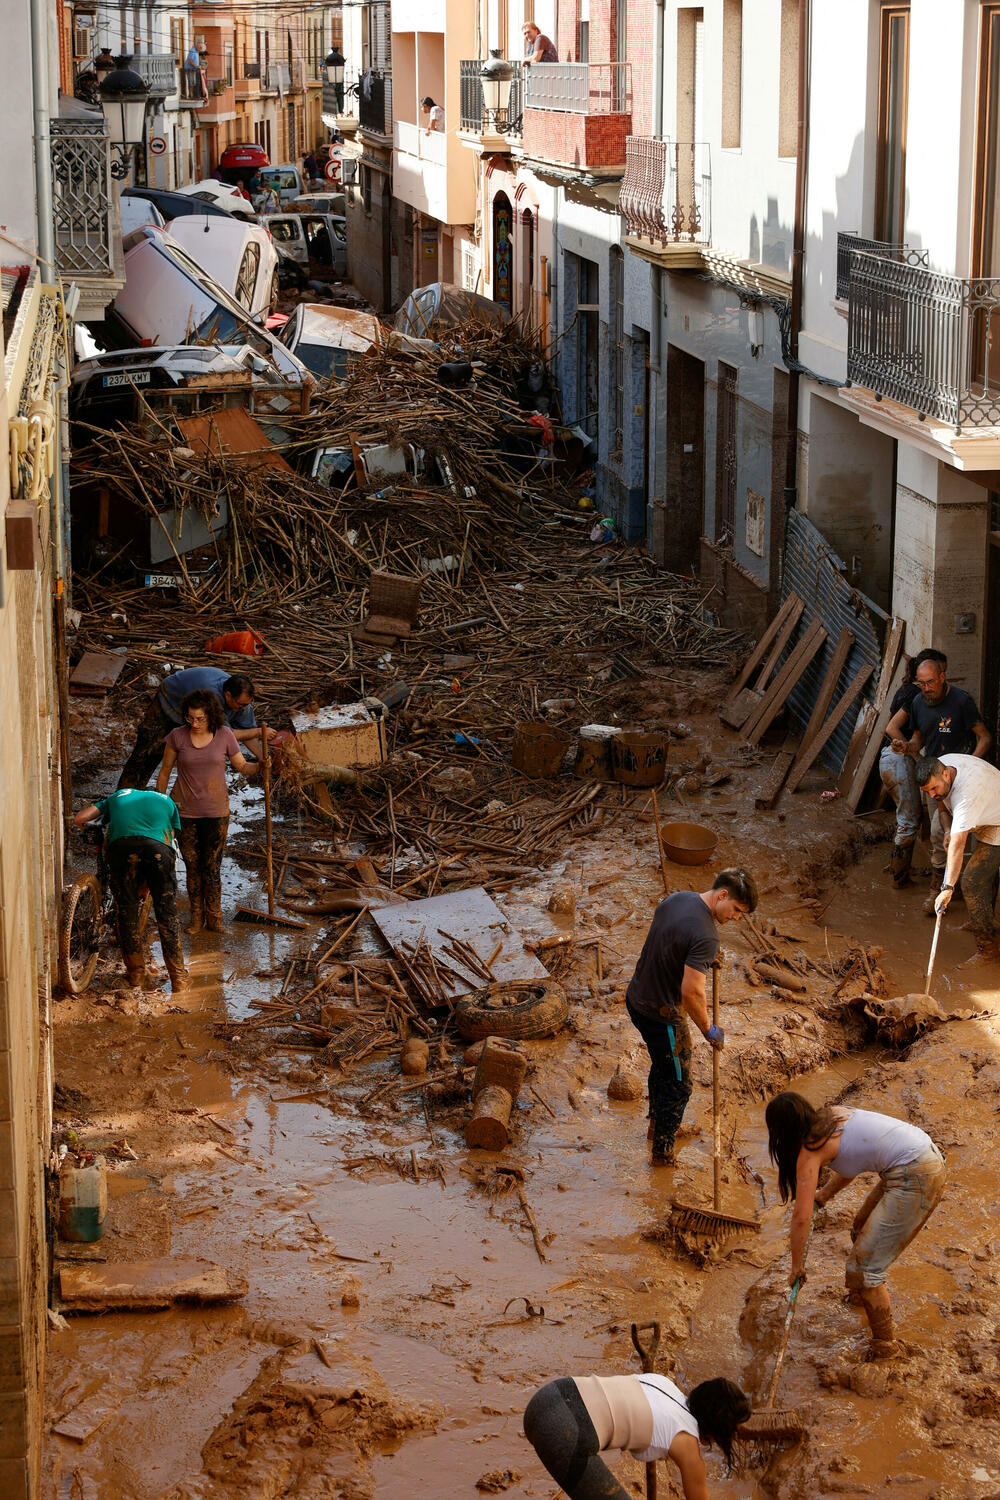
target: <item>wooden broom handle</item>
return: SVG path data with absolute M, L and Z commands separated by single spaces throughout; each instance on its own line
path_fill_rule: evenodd
M 721 1121 L 720 1098 L 720 1052 L 713 1044 L 712 1051 L 713 1075 L 713 1205 L 716 1213 L 721 1212 Z M 712 974 L 712 1022 L 716 1027 L 719 1023 L 719 980 L 720 964 L 717 958 L 713 961 Z

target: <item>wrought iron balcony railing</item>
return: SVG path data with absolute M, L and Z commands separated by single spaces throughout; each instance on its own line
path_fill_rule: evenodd
M 526 109 L 590 115 L 616 113 L 629 113 L 631 109 L 631 70 L 629 62 L 617 63 L 542 63 L 529 65 L 525 70 L 524 105 Z
M 388 138 L 393 134 L 392 76 L 390 71 L 369 69 L 362 74 L 358 86 L 358 117 L 360 129 Z
M 171 54 L 137 54 L 130 65 L 147 83 L 152 97 L 162 98 L 175 94 L 178 88 L 177 77 L 178 68 L 175 57 Z
M 711 184 L 710 151 L 708 143 L 679 143 L 651 138 L 630 136 L 626 142 L 626 167 L 619 198 L 619 211 L 625 220 L 628 233 L 665 245 L 669 243 L 708 245 L 711 241 Z
M 885 259 L 901 261 L 909 264 L 928 266 L 928 254 L 927 250 L 913 250 L 905 244 L 895 244 L 863 237 L 854 232 L 838 231 L 837 240 L 837 265 L 836 300 L 846 300 L 848 296 L 852 255 L 857 252 L 871 253 Z
M 206 75 L 204 68 L 195 68 L 183 67 L 180 71 L 180 85 L 179 96 L 182 104 L 191 107 L 200 107 L 207 103 L 208 96 Z
M 930 417 L 953 426 L 957 433 L 966 428 L 1000 427 L 1000 280 L 960 278 L 871 253 L 852 251 L 848 295 L 848 384 L 861 386 L 914 410 L 920 418 Z
M 524 74 L 521 62 L 513 62 L 514 73 L 511 83 L 511 90 L 506 111 L 499 111 L 495 121 L 488 116 L 483 99 L 481 72 L 483 65 L 481 60 L 473 59 L 460 61 L 460 129 L 475 134 L 493 130 L 504 135 L 520 135 L 524 103 Z
M 56 119 L 50 122 L 56 268 L 67 279 L 112 277 L 115 273 L 114 236 L 122 233 L 112 184 L 110 148 L 103 120 Z

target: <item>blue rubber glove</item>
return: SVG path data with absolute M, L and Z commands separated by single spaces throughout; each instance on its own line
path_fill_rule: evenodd
M 706 1038 L 716 1050 L 722 1050 L 724 1043 L 724 1029 L 716 1024 L 711 1025 L 706 1033 Z

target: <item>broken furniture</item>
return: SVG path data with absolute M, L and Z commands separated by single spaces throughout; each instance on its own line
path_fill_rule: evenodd
M 311 713 L 300 712 L 292 716 L 297 751 L 306 761 L 317 767 L 317 777 L 321 779 L 321 768 L 332 767 L 363 768 L 381 765 L 385 761 L 386 749 L 382 715 L 363 701 L 350 704 L 333 704 Z
M 369 612 L 362 624 L 353 630 L 354 640 L 386 647 L 392 647 L 400 637 L 407 638 L 418 619 L 422 577 L 411 577 L 373 569 L 369 583 Z
M 102 696 L 116 683 L 128 659 L 125 650 L 116 651 L 86 651 L 69 676 L 69 690 L 73 695 Z
M 472 1086 L 473 1113 L 465 1128 L 465 1140 L 468 1147 L 496 1151 L 504 1149 L 509 1141 L 509 1120 L 526 1071 L 527 1061 L 523 1054 L 493 1036 L 485 1040 Z

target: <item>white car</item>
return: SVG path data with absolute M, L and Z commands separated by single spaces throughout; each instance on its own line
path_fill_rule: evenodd
M 144 226 L 124 239 L 126 281 L 113 303 L 113 321 L 137 344 L 177 345 L 182 344 L 248 345 L 274 365 L 284 379 L 297 386 L 313 386 L 313 378 L 297 357 L 265 328 L 253 321 L 244 307 L 201 268 L 184 247 L 163 230 Z
M 257 219 L 253 205 L 241 192 L 238 188 L 214 179 L 207 179 L 178 188 L 177 192 L 213 204 L 236 217 L 251 221 Z
M 343 378 L 362 354 L 379 342 L 387 339 L 387 331 L 376 316 L 361 311 L 322 304 L 301 303 L 296 307 L 280 334 L 281 339 L 318 379 Z
M 214 281 L 223 287 L 256 319 L 265 319 L 277 299 L 278 285 L 277 273 L 278 257 L 270 233 L 257 225 L 217 215 L 189 215 L 171 221 L 170 235 Z
M 144 225 L 151 224 L 161 228 L 165 227 L 166 221 L 160 209 L 150 200 L 132 195 L 123 191 L 120 196 L 120 211 L 123 237 Z

